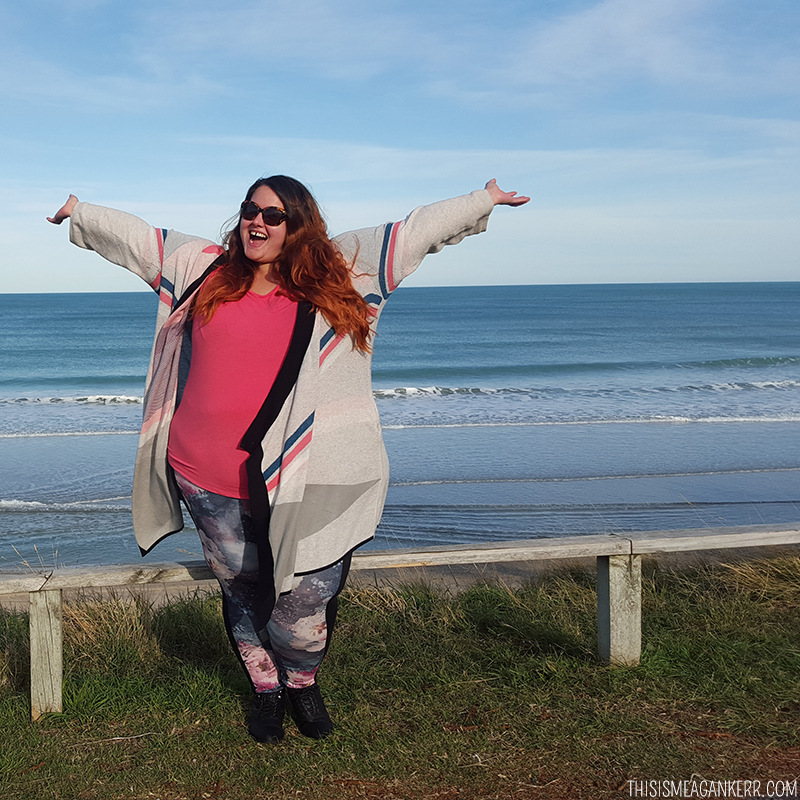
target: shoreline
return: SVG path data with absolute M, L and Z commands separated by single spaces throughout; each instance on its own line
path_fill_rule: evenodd
M 800 468 L 689 476 L 574 477 L 555 480 L 433 481 L 419 485 L 391 485 L 376 538 L 365 549 L 413 549 L 429 546 L 468 545 L 535 538 L 640 531 L 793 524 L 800 520 L 800 498 L 798 494 Z M 0 500 L 0 572 L 29 567 L 38 571 L 56 566 L 94 566 L 139 562 L 140 556 L 133 534 L 129 503 L 113 493 L 117 486 L 100 486 L 95 497 L 75 501 L 74 487 L 65 484 L 49 503 L 26 500 Z M 141 563 L 158 563 L 202 557 L 196 533 L 187 518 L 184 530 L 171 536 Z M 94 470 L 113 470 L 117 462 L 105 458 Z M 70 474 L 65 453 L 56 474 Z M 6 461 L 6 474 L 11 475 L 13 461 Z M 26 478 L 22 469 L 17 478 L 21 483 Z

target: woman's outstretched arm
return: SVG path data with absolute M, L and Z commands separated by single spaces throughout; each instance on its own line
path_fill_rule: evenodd
M 355 260 L 354 281 L 358 281 L 357 289 L 363 294 L 386 299 L 401 281 L 414 271 L 427 254 L 438 252 L 446 246 L 459 243 L 467 236 L 480 233 L 486 229 L 490 214 L 496 205 L 521 206 L 529 202 L 530 198 L 500 189 L 493 178 L 483 188 L 466 195 L 415 208 L 404 220 L 342 234 L 335 239 L 347 258 Z
M 68 218 L 70 223 L 70 240 L 79 247 L 95 251 L 104 258 L 129 270 L 141 278 L 162 295 L 165 303 L 171 304 L 175 294 L 183 292 L 186 283 L 191 281 L 220 254 L 221 248 L 212 242 L 173 231 L 154 227 L 131 214 L 78 201 L 71 193 L 66 203 L 47 221 L 58 226 Z
M 93 250 L 107 260 L 124 267 L 140 277 L 155 289 L 159 287 L 164 251 L 163 242 L 164 232 L 150 226 L 142 220 L 127 213 L 79 202 L 75 195 L 70 194 L 65 204 L 46 220 L 58 226 L 67 219 L 70 223 L 70 241 L 85 249 Z
M 394 259 L 386 262 L 392 273 L 388 278 L 390 284 L 396 285 L 415 270 L 426 254 L 437 252 L 447 245 L 457 244 L 467 236 L 482 232 L 486 227 L 489 215 L 495 206 L 504 205 L 515 207 L 529 203 L 530 197 L 520 196 L 515 191 L 507 192 L 499 188 L 495 179 L 490 179 L 483 189 L 464 196 L 417 208 L 408 215 L 404 221 L 398 224 Z

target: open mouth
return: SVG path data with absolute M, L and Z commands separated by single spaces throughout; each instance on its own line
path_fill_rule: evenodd
M 251 242 L 260 242 L 267 241 L 268 238 L 266 234 L 256 231 L 249 231 L 249 238 Z

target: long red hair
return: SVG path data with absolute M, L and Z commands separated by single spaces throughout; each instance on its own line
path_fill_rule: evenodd
M 257 180 L 247 192 L 245 200 L 250 200 L 258 187 L 267 186 L 278 195 L 287 214 L 284 246 L 275 264 L 274 279 L 282 292 L 294 300 L 306 300 L 325 317 L 338 335 L 350 335 L 354 347 L 365 353 L 371 350 L 370 308 L 364 299 L 353 287 L 350 270 L 341 252 L 328 236 L 327 228 L 315 199 L 304 185 L 291 177 L 278 175 Z M 240 219 L 237 215 L 235 224 L 222 237 L 228 261 L 207 279 L 198 293 L 192 314 L 208 323 L 221 304 L 241 299 L 252 285 L 258 266 L 245 257 L 240 231 Z

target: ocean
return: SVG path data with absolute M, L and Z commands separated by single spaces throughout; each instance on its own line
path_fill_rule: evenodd
M 393 472 L 387 506 L 372 548 L 393 548 L 613 532 L 796 522 L 800 517 L 800 283 L 697 284 L 399 288 L 384 312 L 375 345 L 373 385 Z M 139 562 L 130 519 L 130 485 L 157 299 L 149 293 L 0 295 L 0 571 L 41 566 Z M 145 559 L 154 562 L 201 557 L 190 522 L 186 530 L 163 541 Z

